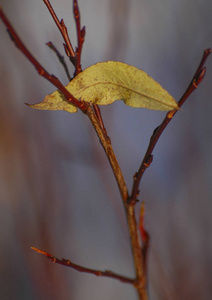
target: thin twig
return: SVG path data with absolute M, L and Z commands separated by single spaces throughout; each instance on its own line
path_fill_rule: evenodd
M 49 1 L 50 0 L 43 0 L 43 1 L 47 7 L 58 28 L 60 31 L 63 38 L 65 42 L 64 47 L 67 55 L 70 59 L 73 65 L 76 66 L 76 56 L 73 47 L 71 43 L 68 34 L 67 29 L 66 27 L 63 19 L 62 18 L 60 22 L 56 14 Z
M 86 113 L 90 120 L 99 138 L 101 144 L 106 154 L 111 166 L 117 182 L 122 199 L 125 205 L 129 196 L 126 184 L 122 173 L 120 167 L 118 163 L 111 144 L 110 138 L 106 136 L 104 131 L 99 123 L 99 122 L 92 108 L 93 107 L 89 107 L 86 112 Z
M 64 58 L 53 44 L 50 40 L 47 44 L 46 42 L 46 44 L 56 55 L 59 61 L 62 65 L 65 71 L 67 78 L 68 76 L 68 78 L 70 82 L 72 78 L 71 78 L 68 68 L 64 59 Z
M 8 30 L 13 41 L 17 47 L 28 59 L 34 66 L 38 72 L 40 76 L 44 77 L 45 78 L 49 81 L 57 88 L 63 93 L 67 100 L 69 102 L 79 108 L 82 112 L 86 111 L 89 104 L 78 100 L 69 92 L 59 80 L 58 78 L 53 75 L 50 75 L 44 68 L 34 57 L 29 51 L 23 43 L 17 34 L 9 21 L 3 11 L 1 7 L 0 8 L 0 17 L 6 26 Z
M 73 0 L 73 11 L 76 25 L 77 35 L 77 39 L 78 45 L 76 49 L 76 52 L 74 52 L 68 33 L 67 29 L 64 23 L 63 18 L 60 23 L 59 20 L 54 10 L 49 1 L 50 0 L 42 0 L 44 1 L 56 24 L 59 29 L 66 44 L 64 45 L 66 53 L 75 67 L 74 77 L 82 71 L 81 64 L 81 57 L 82 47 L 84 42 L 85 32 L 85 27 L 84 25 L 81 29 L 80 18 L 80 12 L 78 6 L 77 0 Z M 101 112 L 98 106 L 99 105 L 94 104 L 93 107 L 96 114 L 96 116 L 100 124 L 105 131 L 106 132 L 105 128 L 101 114 Z M 70 53 L 72 53 L 71 57 Z M 70 45 L 70 50 L 69 48 Z
M 153 159 L 153 157 L 152 153 L 158 140 L 163 132 L 178 110 L 174 110 L 169 112 L 168 112 L 166 116 L 160 126 L 159 126 L 155 129 L 151 138 L 150 137 L 150 142 L 145 155 L 138 171 L 139 172 L 135 172 L 133 185 L 130 198 L 129 197 L 129 202 L 135 203 L 139 194 L 139 187 L 141 179 L 145 171 L 150 165 Z M 199 65 L 190 84 L 185 92 L 178 102 L 179 109 L 182 106 L 191 94 L 199 85 L 202 81 L 204 77 L 206 71 L 206 67 L 203 67 L 208 57 L 212 50 L 207 48 L 204 52 L 203 56 Z
M 92 274 L 96 276 L 106 277 L 119 280 L 120 281 L 124 283 L 126 283 L 134 285 L 135 280 L 124 276 L 120 275 L 108 270 L 102 271 L 88 268 L 75 264 L 68 259 L 63 259 L 65 258 L 60 259 L 42 250 L 38 249 L 34 247 L 31 247 L 31 249 L 36 251 L 36 252 L 44 255 L 54 263 L 60 264 L 71 268 L 81 272 Z
M 81 30 L 80 18 L 80 14 L 78 6 L 77 0 L 74 0 L 73 3 L 73 11 L 76 25 L 77 33 L 77 37 L 78 45 L 75 52 L 76 56 L 76 64 L 75 75 L 79 74 L 81 71 L 82 70 L 81 65 L 81 57 L 82 47 L 84 42 L 85 32 L 85 25 Z

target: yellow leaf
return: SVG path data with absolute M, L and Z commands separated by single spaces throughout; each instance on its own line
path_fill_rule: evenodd
M 75 98 L 95 104 L 102 105 L 107 105 L 112 103 L 116 100 L 123 100 L 125 104 L 134 107 L 141 107 L 154 110 L 168 111 L 174 109 L 178 109 L 178 104 L 170 94 L 165 90 L 159 84 L 143 71 L 133 66 L 131 66 L 121 62 L 108 61 L 106 62 L 101 62 L 91 66 L 75 77 L 66 87 L 67 89 Z M 43 102 L 34 105 L 30 105 L 31 107 L 39 109 L 54 110 L 64 110 L 70 112 L 76 112 L 77 108 L 66 101 L 65 97 L 58 90 L 49 95 L 46 96 Z

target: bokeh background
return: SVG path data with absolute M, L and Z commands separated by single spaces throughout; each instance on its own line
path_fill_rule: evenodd
M 0 224 L 0 299 L 45 300 L 138 299 L 132 287 L 116 281 L 82 273 L 54 264 L 31 250 L 32 245 L 60 257 L 69 258 L 74 262 L 90 268 L 107 269 L 128 276 L 134 276 L 132 259 L 124 212 L 118 190 L 107 160 L 88 119 L 80 112 L 71 115 L 66 112 L 49 112 L 30 109 L 24 103 L 37 103 L 54 90 L 50 83 L 40 77 L 32 66 L 15 47 L 1 22 L 0 27 Z M 212 293 L 212 122 L 212 57 L 207 60 L 207 73 L 203 82 L 172 121 L 159 141 L 154 152 L 154 162 L 144 176 L 141 187 L 140 199 L 146 202 L 145 225 L 151 237 L 148 265 L 149 269 L 149 291 L 152 300 L 188 300 L 192 299 L 210 300 Z M 193 1 L 189 0 L 79 0 L 82 23 L 86 25 L 86 36 L 81 64 L 85 68 L 99 61 L 117 60 L 140 67 L 156 80 L 178 100 L 188 85 L 206 48 L 212 47 L 212 0 Z M 134 173 L 138 169 L 153 130 L 163 120 L 165 113 L 127 107 L 120 101 L 100 109 L 130 191 Z M 48 71 L 59 77 L 64 84 L 68 83 L 62 67 L 45 43 L 51 40 L 63 53 L 62 38 L 43 2 L 30 0 L 1 0 L 1 5 L 27 46 Z M 63 18 L 68 28 L 72 43 L 76 45 L 75 26 L 72 11 L 72 0 L 51 0 L 59 18 Z

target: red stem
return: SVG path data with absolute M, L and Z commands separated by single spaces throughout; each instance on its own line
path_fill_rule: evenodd
M 43 0 L 56 24 L 61 33 L 62 36 L 65 42 L 64 46 L 66 51 L 66 53 L 70 59 L 72 63 L 76 66 L 76 56 L 72 45 L 69 38 L 68 34 L 67 29 L 63 20 L 62 18 L 60 22 L 54 10 L 49 1 L 50 0 Z
M 63 259 L 59 259 L 52 255 L 42 250 L 38 249 L 34 247 L 31 247 L 31 249 L 36 251 L 36 252 L 44 255 L 54 263 L 60 264 L 71 268 L 77 270 L 77 271 L 92 274 L 98 276 L 106 277 L 119 280 L 119 281 L 130 284 L 134 284 L 135 282 L 135 280 L 124 276 L 122 276 L 107 270 L 105 271 L 96 270 L 88 268 L 72 263 L 70 260 L 62 258 Z
M 46 44 L 56 55 L 59 61 L 62 65 L 65 71 L 67 77 L 70 82 L 72 78 L 71 78 L 68 68 L 64 59 L 64 58 L 53 44 L 50 40 L 47 44 L 46 42 Z
M 78 6 L 77 0 L 74 0 L 73 3 L 73 8 L 74 16 L 76 24 L 77 34 L 78 45 L 76 49 L 76 66 L 75 75 L 79 74 L 82 70 L 81 65 L 81 56 L 82 48 L 84 40 L 85 34 L 85 25 L 81 30 L 80 18 L 80 14 Z
M 168 112 L 166 116 L 160 126 L 155 129 L 151 138 L 150 137 L 150 142 L 140 167 L 138 171 L 134 176 L 134 180 L 130 198 L 129 197 L 129 202 L 132 203 L 136 203 L 138 195 L 139 195 L 139 188 L 140 182 L 145 171 L 150 165 L 153 159 L 153 157 L 152 153 L 158 140 L 163 132 L 178 110 L 174 110 L 169 112 Z M 181 107 L 185 102 L 191 94 L 199 85 L 202 81 L 206 72 L 206 68 L 204 67 L 203 69 L 204 63 L 205 65 L 206 60 L 212 51 L 211 49 L 206 49 L 204 52 L 203 56 L 199 65 L 190 84 L 185 92 L 178 102 L 178 106 Z
M 17 34 L 1 8 L 0 9 L 0 17 L 6 26 L 9 32 L 12 39 L 17 47 L 29 60 L 35 67 L 39 74 L 40 75 L 45 78 L 49 81 L 57 88 L 63 93 L 67 100 L 69 102 L 77 107 L 84 113 L 87 109 L 89 104 L 80 101 L 75 98 L 64 86 L 59 80 L 58 78 L 53 75 L 50 75 L 43 67 L 34 57 L 25 46 Z

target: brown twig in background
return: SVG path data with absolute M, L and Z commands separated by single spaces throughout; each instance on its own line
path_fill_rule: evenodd
M 153 133 L 152 137 L 150 138 L 150 142 L 138 172 L 135 172 L 133 185 L 129 202 L 135 203 L 139 194 L 139 187 L 141 179 L 145 171 L 150 165 L 153 159 L 153 157 L 152 153 L 158 140 L 163 132 L 178 110 L 175 110 L 168 112 L 165 118 L 161 124 L 161 125 L 156 128 Z M 178 102 L 179 109 L 182 106 L 191 94 L 199 85 L 202 81 L 204 77 L 206 71 L 206 67 L 203 67 L 206 61 L 212 50 L 207 48 L 204 52 L 203 56 L 199 65 L 190 84 L 185 92 Z
M 47 44 L 46 42 L 46 44 L 56 55 L 59 61 L 62 65 L 65 71 L 67 78 L 68 76 L 69 81 L 71 81 L 71 77 L 67 66 L 65 62 L 64 58 L 53 44 L 50 40 Z
M 60 22 L 59 20 L 49 1 L 50 0 L 43 0 L 56 24 L 61 33 L 62 36 L 65 42 L 64 45 L 63 43 L 67 55 L 70 59 L 73 65 L 76 66 L 76 56 L 73 47 L 71 43 L 68 34 L 67 29 L 66 27 L 63 19 L 62 18 Z
M 99 270 L 96 270 L 88 268 L 75 264 L 68 259 L 63 259 L 65 258 L 59 259 L 52 255 L 42 250 L 38 249 L 34 247 L 31 247 L 31 249 L 36 251 L 36 252 L 44 255 L 54 263 L 60 264 L 71 268 L 81 272 L 92 274 L 96 276 L 106 277 L 119 280 L 120 281 L 124 283 L 133 284 L 134 284 L 135 280 L 115 273 L 107 270 L 103 271 Z
M 73 11 L 76 24 L 77 34 L 77 38 L 78 44 L 75 52 L 76 58 L 76 64 L 75 75 L 79 74 L 81 71 L 82 70 L 81 65 L 81 56 L 82 48 L 84 40 L 85 34 L 85 26 L 81 27 L 83 28 L 81 30 L 80 19 L 80 14 L 78 6 L 77 0 L 74 0 L 73 3 Z

